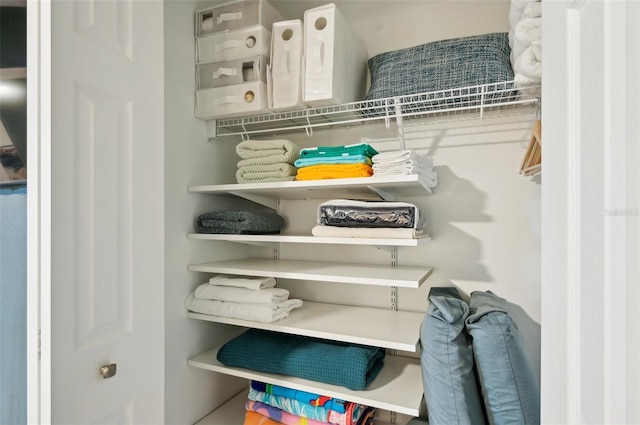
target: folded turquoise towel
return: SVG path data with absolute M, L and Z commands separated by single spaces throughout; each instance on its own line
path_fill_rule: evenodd
M 352 155 L 365 155 L 371 157 L 379 153 L 374 148 L 367 143 L 360 143 L 356 144 L 339 146 L 321 146 L 309 148 L 305 148 L 300 151 L 300 157 L 305 158 L 327 156 Z
M 255 329 L 250 329 L 223 345 L 217 355 L 217 360 L 228 366 L 244 368 L 269 373 L 274 373 L 342 386 L 354 390 L 365 390 L 382 369 L 385 352 L 382 348 L 365 346 Z
M 372 165 L 372 161 L 370 157 L 365 155 L 347 155 L 345 156 L 329 156 L 309 157 L 297 159 L 294 163 L 294 166 L 299 168 L 309 166 L 315 165 L 330 164 L 351 164 L 360 163 L 368 165 Z

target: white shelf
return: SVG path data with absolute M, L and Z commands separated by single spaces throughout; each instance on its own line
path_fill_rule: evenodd
M 243 258 L 245 259 L 230 260 L 188 265 L 189 271 L 278 278 L 371 285 L 404 287 L 409 288 L 418 288 L 432 272 L 432 268 L 424 267 L 365 265 L 326 262 L 291 260 L 277 260 L 253 258 Z
M 220 373 L 263 382 L 337 398 L 404 414 L 418 416 L 423 394 L 423 386 L 419 359 L 414 359 L 406 357 L 387 355 L 384 360 L 384 365 L 379 374 L 366 390 L 354 391 L 343 387 L 289 376 L 259 372 L 247 369 L 225 366 L 217 360 L 216 355 L 221 345 L 194 357 L 187 361 L 190 366 Z
M 391 349 L 413 352 L 417 352 L 417 345 L 424 313 L 395 311 L 377 308 L 350 306 L 304 301 L 303 306 L 292 311 L 288 317 L 272 323 L 266 323 L 242 320 L 189 312 L 188 317 L 201 320 L 306 336 Z
M 414 247 L 418 246 L 421 242 L 430 240 L 427 234 L 424 238 L 412 239 L 406 239 L 402 238 L 394 239 L 368 238 L 323 237 L 300 235 L 247 235 L 225 234 L 212 234 L 188 233 L 187 238 L 197 240 L 211 240 L 228 241 L 240 243 L 254 244 L 264 246 L 271 246 L 275 247 L 276 243 L 326 244 L 368 245 L 369 246 L 401 246 Z
M 421 176 L 413 174 L 393 176 L 314 180 L 304 181 L 210 185 L 201 185 L 189 186 L 188 192 L 197 193 L 240 197 L 274 208 L 278 200 L 317 199 L 329 199 L 334 198 L 394 201 L 407 196 L 424 196 L 430 194 L 430 188 Z
M 526 112 L 538 107 L 540 100 L 540 84 L 517 88 L 513 81 L 504 82 L 473 86 L 366 101 L 277 113 L 212 121 L 210 138 L 241 135 L 245 137 L 252 135 L 298 132 L 306 131 L 309 135 L 316 129 L 353 126 L 369 123 L 389 123 L 394 120 L 401 126 L 403 122 L 420 119 L 427 122 L 435 120 L 439 122 L 450 119 L 482 119 L 486 113 L 497 112 L 504 115 Z

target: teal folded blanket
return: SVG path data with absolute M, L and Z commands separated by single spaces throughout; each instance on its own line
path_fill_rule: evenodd
M 379 152 L 367 143 L 359 143 L 357 144 L 339 146 L 321 146 L 301 149 L 300 154 L 300 158 L 308 158 L 326 156 L 357 155 L 364 155 L 372 157 Z
M 222 234 L 279 234 L 284 224 L 284 219 L 276 213 L 270 213 L 243 211 L 225 210 L 227 211 L 214 211 L 201 214 L 196 220 L 196 228 L 199 233 Z
M 255 329 L 250 329 L 223 345 L 216 356 L 219 362 L 231 367 L 239 367 L 262 372 L 286 375 L 345 387 L 352 390 L 365 390 L 382 369 L 385 353 L 384 349 L 360 345 Z
M 301 168 L 307 166 L 329 164 L 355 164 L 360 163 L 368 165 L 372 165 L 372 161 L 369 156 L 357 154 L 359 155 L 327 156 L 298 158 L 294 163 L 295 167 Z

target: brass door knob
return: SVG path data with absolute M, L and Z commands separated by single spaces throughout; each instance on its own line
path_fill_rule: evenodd
M 117 365 L 114 363 L 106 365 L 100 367 L 100 373 L 104 380 L 112 377 L 116 374 L 117 369 Z

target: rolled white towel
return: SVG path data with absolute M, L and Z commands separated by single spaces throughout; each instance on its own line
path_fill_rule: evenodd
M 541 39 L 541 29 L 542 17 L 536 17 L 534 18 L 525 18 L 521 20 L 515 25 L 514 32 L 514 43 L 520 43 L 520 45 L 527 47 L 531 44 L 532 41 Z
M 540 81 L 542 76 L 541 60 L 542 58 L 541 47 L 537 45 L 532 45 L 525 49 L 521 55 L 516 60 L 514 67 L 514 74 L 520 74 L 535 80 Z
M 517 23 L 521 20 L 524 13 L 525 9 L 529 4 L 534 3 L 539 3 L 539 0 L 511 0 L 509 12 L 509 18 L 510 28 L 514 28 Z
M 527 3 L 524 9 L 523 8 L 522 18 L 530 18 L 541 17 L 542 13 L 542 3 L 539 1 L 534 1 Z
M 276 286 L 276 279 L 272 277 L 253 277 L 222 275 L 217 275 L 209 279 L 209 284 L 214 285 L 245 288 L 253 290 L 258 290 L 266 288 L 271 288 Z
M 229 302 L 252 303 L 266 303 L 279 302 L 287 300 L 289 296 L 289 290 L 282 288 L 266 288 L 258 290 L 253 290 L 245 288 L 229 287 L 214 285 L 208 283 L 204 283 L 195 289 L 195 297 L 199 299 L 212 299 Z

